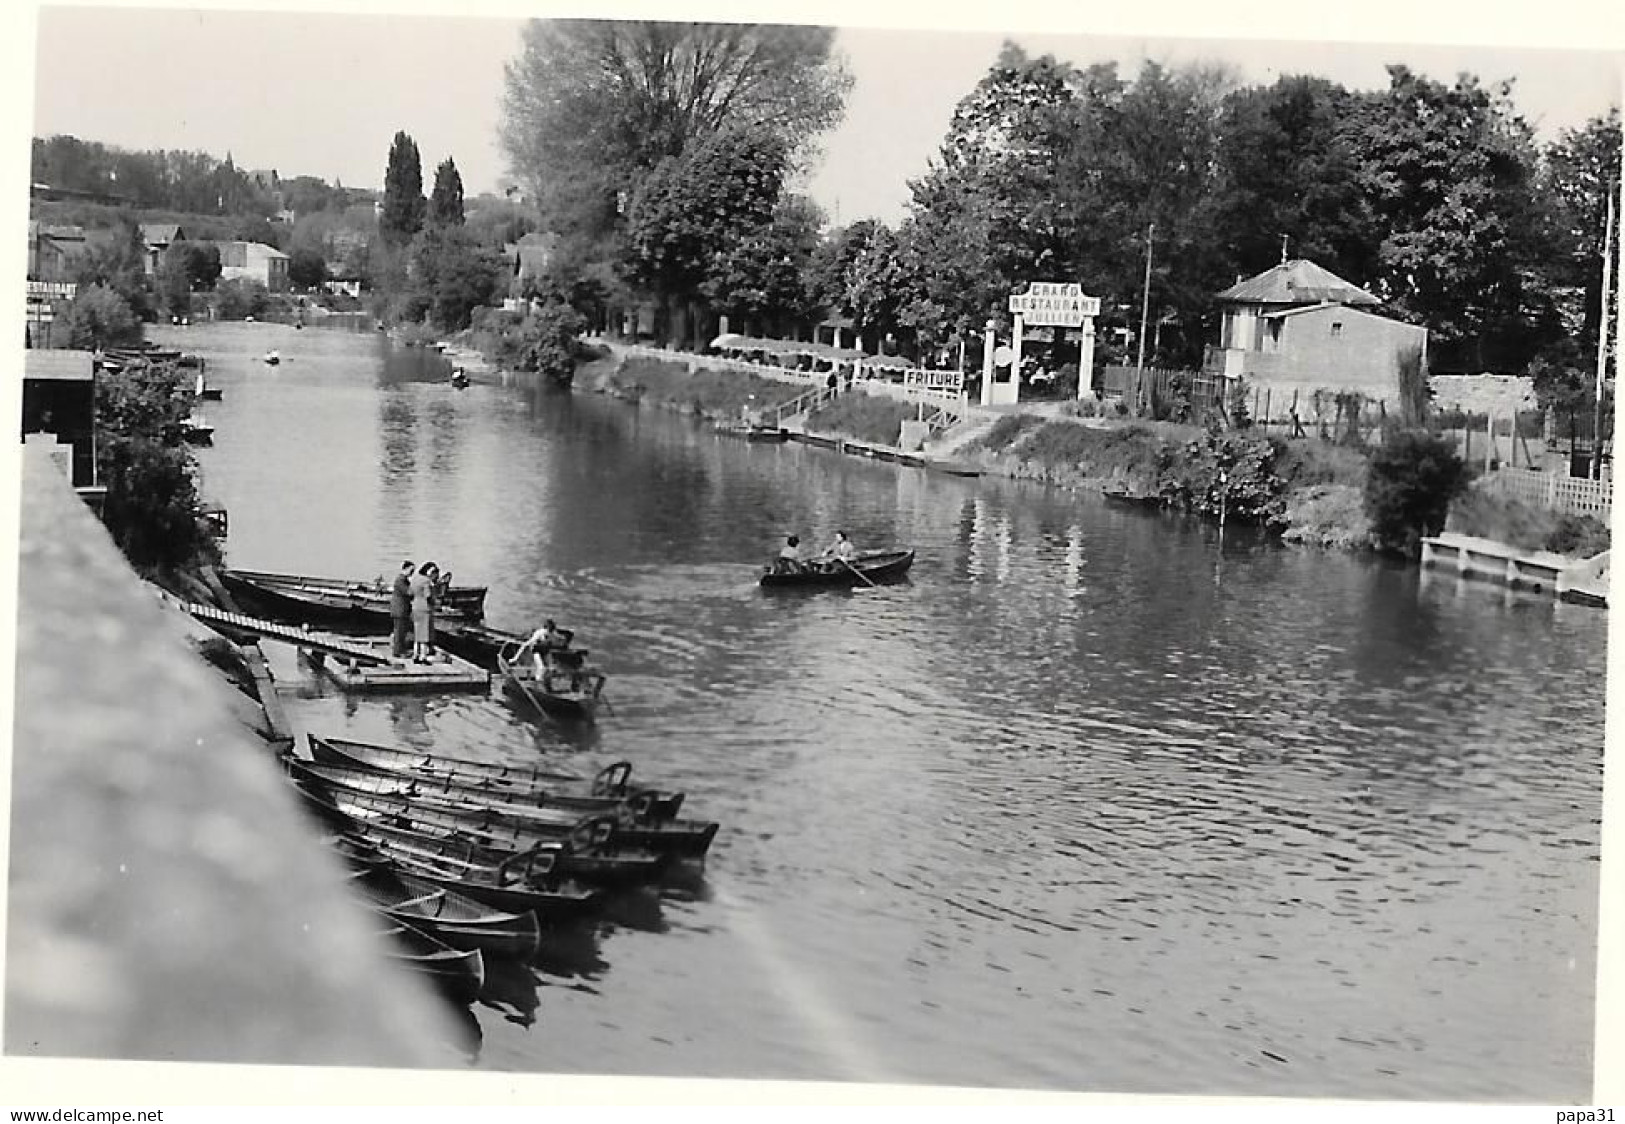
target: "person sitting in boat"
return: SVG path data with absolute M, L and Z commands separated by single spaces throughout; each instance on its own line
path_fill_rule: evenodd
M 844 530 L 838 530 L 832 543 L 823 553 L 822 558 L 829 560 L 850 563 L 857 557 L 855 548 Z
M 549 618 L 525 640 L 516 654 L 513 662 L 518 663 L 529 654 L 533 659 L 535 675 L 539 682 L 544 680 L 550 669 L 549 653 L 567 648 L 573 637 L 573 631 L 558 629 L 553 619 Z
M 775 561 L 773 570 L 778 573 L 799 573 L 803 568 L 803 563 L 799 537 L 795 535 L 790 535 Z

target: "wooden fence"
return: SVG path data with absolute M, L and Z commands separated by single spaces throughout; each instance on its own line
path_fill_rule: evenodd
M 1595 480 L 1523 468 L 1503 468 L 1484 474 L 1483 486 L 1501 495 L 1564 512 L 1593 515 L 1605 522 L 1609 521 L 1611 513 L 1611 480 Z

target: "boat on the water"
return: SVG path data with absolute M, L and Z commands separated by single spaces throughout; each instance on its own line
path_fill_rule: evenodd
M 463 839 L 503 852 L 527 851 L 545 842 L 573 837 L 583 822 L 575 813 L 552 807 L 507 803 L 477 804 L 452 793 L 409 791 L 401 787 L 359 788 L 323 773 L 334 807 L 355 820 L 380 822 L 432 836 Z M 720 826 L 714 822 L 675 820 L 654 821 L 620 818 L 606 843 L 634 851 L 641 850 L 669 858 L 700 859 L 706 854 Z
M 311 756 L 318 763 L 343 766 L 439 781 L 477 793 L 480 798 L 520 802 L 550 803 L 587 812 L 605 811 L 609 805 L 622 804 L 634 813 L 634 818 L 656 820 L 675 818 L 682 804 L 684 793 L 631 786 L 631 762 L 621 761 L 606 766 L 589 780 L 577 774 L 531 766 L 508 766 L 306 733 Z
M 610 885 L 646 884 L 657 879 L 669 857 L 621 843 L 614 836 L 619 822 L 614 815 L 570 816 L 573 822 L 558 826 L 557 833 L 521 853 L 513 847 L 475 841 L 444 824 L 431 822 L 408 807 L 389 817 L 353 798 L 360 791 L 332 778 L 333 767 L 313 766 L 290 757 L 283 757 L 284 766 L 301 791 L 311 799 L 323 803 L 347 819 L 372 842 L 412 849 L 419 855 L 498 868 L 525 854 L 545 854 L 550 857 L 549 871 L 595 884 Z M 546 822 L 544 809 L 529 809 L 538 825 Z M 383 840 L 372 838 L 382 832 Z
M 200 414 L 193 413 L 182 422 L 182 437 L 188 444 L 199 445 L 212 445 L 214 429 Z
M 1136 491 L 1122 484 L 1104 486 L 1101 493 L 1105 501 L 1116 506 L 1143 508 L 1159 508 L 1164 506 L 1162 497 L 1158 494 Z
M 264 355 L 263 362 L 267 365 L 274 366 L 280 364 L 281 360 L 279 353 L 275 350 L 271 350 Z
M 536 915 L 532 911 L 512 912 L 495 910 L 453 890 L 431 884 L 406 872 L 379 868 L 360 871 L 354 880 L 378 912 L 394 920 L 404 921 L 425 929 L 453 948 L 477 949 L 489 957 L 505 957 L 528 962 L 540 948 L 540 928 Z
M 218 401 L 222 399 L 223 395 L 220 388 L 210 386 L 207 382 L 204 372 L 200 369 L 196 377 L 194 392 L 196 397 L 201 400 Z
M 429 932 L 407 921 L 386 919 L 380 931 L 391 943 L 391 957 L 425 974 L 450 1001 L 466 1006 L 476 1002 L 484 985 L 485 971 L 482 952 L 478 949 L 457 949 L 447 945 Z
M 232 593 L 272 614 L 297 621 L 329 623 L 354 628 L 369 628 L 390 622 L 391 585 L 384 577 L 361 581 L 237 569 L 221 570 L 221 578 Z M 451 586 L 448 572 L 437 587 L 436 615 L 473 621 L 482 618 L 487 586 Z
M 914 559 L 914 550 L 883 550 L 861 552 L 849 562 L 833 559 L 817 559 L 800 564 L 793 569 L 781 564 L 782 560 L 767 568 L 760 577 L 760 585 L 765 588 L 822 588 L 880 584 L 902 578 L 910 568 Z
M 516 649 L 500 651 L 497 655 L 497 667 L 506 694 L 517 703 L 527 704 L 553 717 L 588 721 L 593 720 L 601 703 L 606 677 L 598 668 L 587 663 L 587 649 L 551 649 L 545 652 L 542 667 L 530 659 L 514 659 Z
M 720 424 L 715 427 L 719 434 L 741 438 L 751 443 L 777 443 L 787 441 L 789 436 L 788 431 L 776 426 L 748 423 L 734 423 L 732 424 Z
M 331 805 L 321 804 L 333 816 L 338 816 L 345 824 L 329 841 L 353 868 L 408 877 L 428 886 L 446 889 L 493 908 L 521 914 L 529 912 L 545 923 L 578 918 L 595 907 L 604 895 L 601 889 L 566 880 L 552 873 L 553 855 L 543 848 L 495 866 L 452 854 L 436 853 L 411 844 L 394 842 L 332 810 Z M 313 800 L 317 799 L 300 785 L 296 790 Z
M 462 367 L 457 367 L 453 371 L 450 377 L 450 383 L 454 388 L 461 389 L 465 388 L 469 385 L 470 381 L 468 376 Z

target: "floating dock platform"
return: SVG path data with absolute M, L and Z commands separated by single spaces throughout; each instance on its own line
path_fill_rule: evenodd
M 1516 590 L 1553 594 L 1562 600 L 1605 607 L 1608 603 L 1609 560 L 1607 551 L 1594 558 L 1579 561 L 1547 551 L 1525 551 L 1496 541 L 1449 532 L 1422 540 L 1422 567 L 1453 570 L 1462 577 L 1499 583 Z
M 345 689 L 360 692 L 412 692 L 481 691 L 489 688 L 491 674 L 477 665 L 440 650 L 429 664 L 420 664 L 390 656 L 390 640 L 351 640 L 351 646 L 370 649 L 375 658 L 369 661 L 349 655 L 302 648 L 300 655 Z

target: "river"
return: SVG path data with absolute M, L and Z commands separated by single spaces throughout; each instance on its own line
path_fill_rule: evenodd
M 225 400 L 205 405 L 216 445 L 198 453 L 205 490 L 230 509 L 230 564 L 366 578 L 432 557 L 461 582 L 489 584 L 489 623 L 521 630 L 553 615 L 602 659 L 613 709 L 589 732 L 540 723 L 493 697 L 347 698 L 276 645 L 267 645 L 299 726 L 502 761 L 630 759 L 639 777 L 688 791 L 687 813 L 722 822 L 702 886 L 623 910 L 544 954 L 530 1001 L 475 1009 L 480 1041 L 460 1063 L 495 1070 L 894 1082 L 1130 1092 L 1567 1102 L 1590 1096 L 1607 615 L 1379 561 L 1297 548 L 1012 482 L 950 478 L 798 446 L 745 445 L 684 418 L 591 395 L 484 384 L 452 390 L 439 355 L 393 348 L 377 333 L 250 323 L 160 330 L 154 337 L 204 355 Z M 756 588 L 757 567 L 791 531 L 822 545 L 841 527 L 862 547 L 906 542 L 919 552 L 910 583 L 872 591 L 783 597 Z

